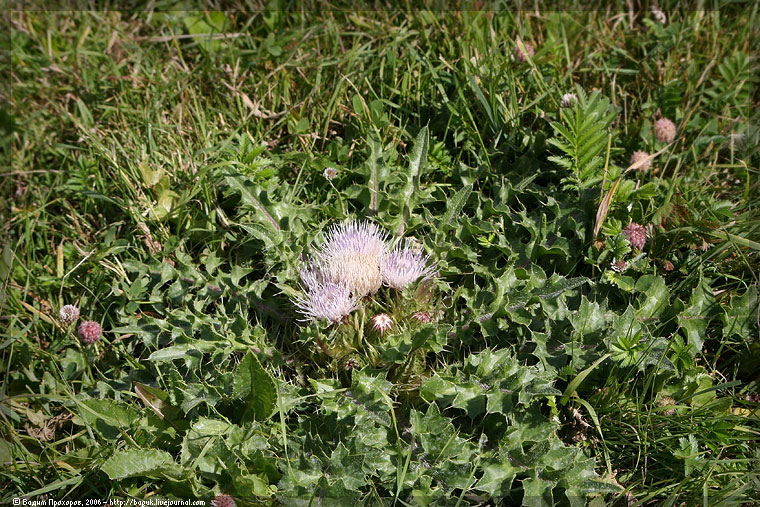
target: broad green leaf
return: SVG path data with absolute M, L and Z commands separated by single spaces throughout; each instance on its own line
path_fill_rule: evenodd
M 473 185 L 466 185 L 458 191 L 447 203 L 447 211 L 441 219 L 440 222 L 440 229 L 438 230 L 444 231 L 451 227 L 453 223 L 461 212 L 465 205 L 473 189 Z
M 483 491 L 494 497 L 502 497 L 508 495 L 512 489 L 512 485 L 516 475 L 522 471 L 522 467 L 513 466 L 508 460 L 500 462 L 490 463 L 482 465 L 483 475 L 474 488 L 480 491 Z
M 238 399 L 243 399 L 247 404 L 245 413 L 241 416 L 245 417 L 252 411 L 254 419 L 261 420 L 269 418 L 274 410 L 277 398 L 277 389 L 273 377 L 263 368 L 254 354 L 249 351 L 235 370 L 233 388 L 233 396 Z
M 186 433 L 182 443 L 180 461 L 185 468 L 191 470 L 198 470 L 209 478 L 216 479 L 220 478 L 227 469 L 230 463 L 234 463 L 236 457 L 228 448 L 224 439 L 224 435 L 232 430 L 233 425 L 217 419 L 200 418 Z
M 335 478 L 343 482 L 346 489 L 356 491 L 368 483 L 362 469 L 363 456 L 358 454 L 352 453 L 340 442 L 333 451 L 330 458 L 331 463 L 330 468 Z
M 536 289 L 525 291 L 519 291 L 508 295 L 508 300 L 507 309 L 510 311 L 525 307 L 535 297 L 542 299 L 547 299 L 556 298 L 565 292 L 576 288 L 590 281 L 587 277 L 576 277 L 569 279 L 563 279 Z
M 585 296 L 582 296 L 580 304 L 576 312 L 571 313 L 569 317 L 570 322 L 574 329 L 578 337 L 582 338 L 591 334 L 598 333 L 605 328 L 607 324 L 605 313 L 601 309 L 598 303 L 589 301 Z
M 756 286 L 751 286 L 742 296 L 732 295 L 729 307 L 725 312 L 724 321 L 723 336 L 737 335 L 748 341 L 754 341 L 759 339 L 757 323 L 758 321 L 758 294 Z
M 554 505 L 554 501 L 552 493 L 554 486 L 553 482 L 550 482 L 538 477 L 528 477 L 522 481 L 523 491 L 523 500 L 522 505 L 528 507 L 543 507 L 549 505 Z
M 318 387 L 318 395 L 321 401 L 321 407 L 327 414 L 335 414 L 342 427 L 349 429 L 354 425 L 365 430 L 377 427 L 387 427 L 391 425 L 391 418 L 389 413 L 393 408 L 393 404 L 389 397 L 392 384 L 385 379 L 385 372 L 366 367 L 361 370 L 352 372 L 352 386 L 348 389 L 331 389 L 327 383 L 322 383 L 322 387 Z M 320 384 L 312 382 L 313 386 Z
M 688 343 L 692 346 L 695 353 L 701 351 L 708 323 L 711 318 L 712 313 L 715 304 L 715 300 L 708 280 L 701 278 L 699 283 L 693 291 L 689 301 L 689 305 L 678 317 L 679 327 L 685 331 Z
M 182 470 L 169 453 L 158 449 L 131 449 L 118 451 L 106 460 L 101 469 L 112 480 L 119 480 L 131 477 L 178 477 L 182 475 Z
M 243 474 L 234 476 L 233 481 L 234 487 L 241 497 L 249 497 L 251 494 L 258 497 L 269 497 L 277 489 L 273 487 L 271 489 L 267 482 L 260 476 L 251 474 Z
M 154 352 L 148 357 L 148 360 L 157 362 L 174 360 L 179 359 L 184 359 L 193 361 L 197 361 L 202 354 L 213 350 L 218 347 L 218 344 L 198 340 L 191 343 L 186 343 L 172 346 L 161 349 Z
M 405 183 L 398 195 L 399 203 L 403 212 L 399 218 L 399 226 L 397 232 L 397 236 L 402 236 L 406 225 L 416 201 L 415 192 L 419 190 L 419 177 L 421 169 L 425 166 L 428 152 L 429 136 L 427 127 L 423 127 L 419 132 L 410 155 L 410 162 L 408 171 L 404 176 Z
M 272 215 L 254 195 L 250 189 L 246 186 L 242 175 L 229 175 L 224 179 L 230 187 L 240 192 L 242 201 L 246 205 L 259 212 L 261 218 L 260 222 L 271 226 L 274 232 L 279 233 L 281 229 L 279 225 Z
M 140 412 L 136 409 L 129 405 L 109 399 L 87 399 L 78 403 L 80 413 L 83 419 L 87 424 L 107 438 L 112 439 L 117 438 L 122 435 L 120 430 L 132 428 L 140 418 Z
M 636 313 L 638 318 L 643 319 L 650 319 L 654 317 L 658 317 L 669 306 L 669 291 L 663 278 L 659 276 L 649 275 L 643 275 L 636 281 L 636 290 L 643 292 L 644 298 L 643 302 L 639 297 L 639 305 Z

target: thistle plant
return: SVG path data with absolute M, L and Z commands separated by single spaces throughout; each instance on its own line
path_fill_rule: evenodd
M 330 336 L 337 337 L 330 348 L 321 337 L 316 337 L 321 349 L 335 358 L 362 348 L 373 361 L 378 359 L 372 344 L 366 342 L 364 328 L 367 324 L 374 332 L 367 335 L 376 337 L 402 332 L 402 328 L 393 324 L 415 315 L 425 315 L 430 298 L 418 298 L 404 290 L 419 281 L 430 281 L 436 273 L 436 265 L 414 240 L 407 237 L 392 245 L 386 240 L 387 234 L 381 227 L 368 221 L 347 221 L 331 227 L 316 247 L 313 257 L 304 259 L 299 269 L 302 295 L 293 298 L 292 302 L 305 321 L 327 322 L 328 326 L 333 326 Z M 378 293 L 382 285 L 391 289 Z M 416 318 L 423 323 L 431 320 Z M 367 321 L 368 313 L 375 316 Z

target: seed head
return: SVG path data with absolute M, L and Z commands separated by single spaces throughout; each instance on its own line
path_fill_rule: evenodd
M 380 265 L 386 249 L 385 242 L 385 234 L 375 223 L 350 221 L 333 226 L 326 235 L 323 243 L 316 254 L 321 273 L 325 281 L 338 285 L 344 284 L 356 298 L 361 298 L 378 290 L 382 282 L 380 271 Z
M 220 494 L 215 496 L 213 500 L 210 502 L 213 507 L 236 507 L 236 505 L 233 498 L 226 494 Z
M 574 105 L 577 101 L 577 96 L 573 93 L 567 93 L 563 95 L 561 102 L 561 107 L 564 108 L 568 108 Z
M 520 62 L 526 62 L 527 58 L 520 48 L 520 46 L 516 44 L 514 51 L 514 55 L 516 60 Z M 535 52 L 534 47 L 531 43 L 523 42 L 527 53 L 531 58 L 533 57 Z M 519 37 L 517 40 L 520 41 Z
M 395 248 L 384 256 L 381 267 L 382 279 L 383 284 L 396 289 L 401 290 L 417 280 L 421 277 L 427 278 L 432 276 L 436 269 L 435 264 L 428 266 L 429 256 L 423 252 L 421 248 L 415 246 L 408 238 L 402 243 L 397 244 Z
M 80 324 L 77 330 L 78 335 L 82 341 L 86 344 L 91 344 L 95 342 L 101 338 L 102 332 L 101 326 L 98 322 L 89 320 L 91 321 L 85 321 Z
M 642 161 L 646 161 L 637 167 L 638 172 L 644 173 L 648 171 L 651 164 L 651 160 L 646 160 L 649 156 L 648 152 L 642 151 L 636 151 L 631 155 L 630 165 L 632 166 Z
M 388 315 L 383 313 L 375 315 L 372 319 L 372 324 L 373 328 L 381 334 L 383 334 L 387 331 L 393 326 L 393 322 L 392 318 Z
M 291 300 L 307 320 L 327 319 L 332 324 L 340 322 L 354 310 L 358 307 L 357 299 L 353 294 L 346 283 L 336 283 L 324 277 L 323 266 L 319 263 L 311 263 L 307 262 L 301 266 L 300 273 L 303 284 L 301 287 L 305 295 Z
M 77 320 L 79 316 L 79 311 L 77 307 L 73 305 L 67 304 L 60 309 L 59 314 L 59 319 L 65 326 Z
M 323 175 L 326 179 L 330 180 L 334 179 L 337 175 L 338 172 L 336 168 L 332 167 L 328 167 L 323 170 Z
M 664 143 L 668 143 L 672 142 L 675 138 L 676 134 L 676 127 L 674 123 L 670 120 L 666 118 L 660 118 L 655 124 L 655 131 L 656 139 L 660 142 Z
M 647 239 L 646 229 L 642 226 L 634 222 L 632 222 L 624 229 L 624 233 L 630 244 L 633 248 L 639 250 L 643 249 Z

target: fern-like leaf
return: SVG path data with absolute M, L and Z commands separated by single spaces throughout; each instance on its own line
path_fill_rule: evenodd
M 578 100 L 572 107 L 563 110 L 563 122 L 551 122 L 556 136 L 548 140 L 548 144 L 560 150 L 565 156 L 552 156 L 548 159 L 571 172 L 563 181 L 565 189 L 577 189 L 579 192 L 601 181 L 602 154 L 606 147 L 606 138 L 610 131 L 610 126 L 618 112 L 611 106 L 610 101 L 596 90 L 588 97 L 579 86 L 577 92 Z

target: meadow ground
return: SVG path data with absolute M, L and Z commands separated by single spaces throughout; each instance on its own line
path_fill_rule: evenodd
M 749 505 L 760 496 L 758 274 L 760 247 L 758 124 L 758 5 L 748 3 L 724 7 L 706 2 L 701 10 L 666 10 L 633 2 L 624 10 L 486 10 L 413 10 L 283 9 L 275 2 L 258 12 L 7 11 L 0 149 L 11 162 L 0 178 L 0 314 L 0 449 L 2 501 L 61 499 L 217 499 L 216 505 L 304 504 L 327 505 Z M 373 225 L 340 234 L 349 218 Z

